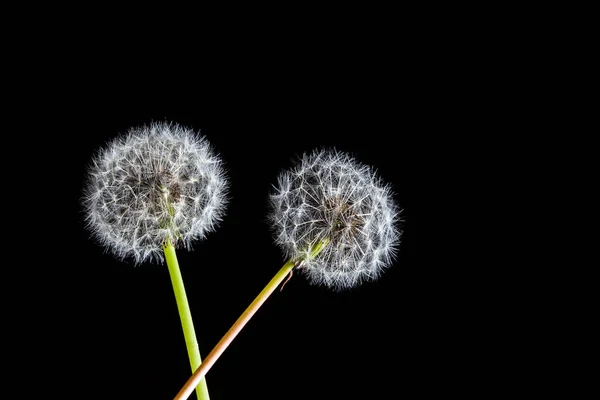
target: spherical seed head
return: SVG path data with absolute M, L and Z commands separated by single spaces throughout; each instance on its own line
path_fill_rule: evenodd
M 120 259 L 133 258 L 135 265 L 147 261 L 164 262 L 163 246 L 169 241 L 175 246 L 190 249 L 193 241 L 205 238 L 206 234 L 215 229 L 225 213 L 228 185 L 221 159 L 214 152 L 205 137 L 177 124 L 162 122 L 131 128 L 126 134 L 115 138 L 97 153 L 90 163 L 82 200 L 87 226 L 93 237 Z
M 349 289 L 365 281 L 377 279 L 394 260 L 402 232 L 398 225 L 400 211 L 393 199 L 391 188 L 379 179 L 372 168 L 357 161 L 347 153 L 326 149 L 304 154 L 292 169 L 282 172 L 270 197 L 270 211 L 268 218 L 274 233 L 275 240 L 288 258 L 306 258 L 300 268 L 310 283 L 329 287 L 335 290 Z M 311 259 L 308 254 L 316 244 L 326 238 L 330 241 L 317 256 Z

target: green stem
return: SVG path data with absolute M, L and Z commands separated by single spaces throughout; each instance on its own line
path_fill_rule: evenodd
M 197 341 L 192 318 L 176 254 L 175 249 L 170 241 L 168 241 L 164 248 L 165 257 L 173 287 L 180 318 L 182 326 L 192 372 L 196 371 L 202 362 Z M 209 395 L 205 379 L 202 379 L 196 388 L 197 400 L 209 400 Z
M 301 260 L 289 259 L 283 266 L 263 289 L 259 294 L 227 332 L 209 354 L 199 368 L 195 370 L 192 375 L 173 400 L 182 400 L 187 399 L 197 385 L 202 382 L 204 376 L 241 330 L 266 300 L 285 278 Z M 309 259 L 313 258 L 329 243 L 329 239 L 326 238 L 315 245 L 310 251 Z

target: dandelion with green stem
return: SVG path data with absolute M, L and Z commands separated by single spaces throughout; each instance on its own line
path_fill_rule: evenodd
M 393 197 L 391 187 L 378 178 L 373 168 L 359 162 L 348 154 L 331 149 L 324 149 L 303 155 L 293 168 L 281 173 L 270 199 L 268 219 L 272 227 L 276 244 L 282 249 L 287 261 L 217 344 L 177 394 L 175 400 L 187 399 L 196 386 L 253 315 L 280 284 L 296 270 L 303 274 L 311 284 L 323 285 L 337 291 L 352 288 L 366 281 L 373 281 L 379 278 L 384 270 L 394 261 L 402 233 L 398 225 L 400 211 Z
M 153 123 L 145 126 L 131 128 L 125 135 L 115 138 L 97 153 L 89 166 L 85 189 L 82 201 L 86 218 L 86 225 L 95 240 L 110 251 L 120 260 L 131 259 L 137 265 L 146 262 L 166 263 L 168 268 L 175 296 L 191 367 L 193 373 L 200 366 L 201 360 L 193 322 L 176 254 L 178 248 L 191 250 L 193 241 L 204 239 L 208 233 L 214 230 L 224 215 L 228 185 L 222 163 L 205 138 L 184 127 L 169 123 Z M 206 382 L 203 378 L 196 387 L 197 399 L 209 400 Z

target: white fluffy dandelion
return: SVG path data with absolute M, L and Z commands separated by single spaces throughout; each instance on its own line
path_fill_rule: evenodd
M 365 281 L 375 280 L 394 260 L 401 234 L 398 224 L 399 210 L 393 198 L 391 188 L 377 177 L 373 168 L 359 162 L 347 153 L 331 150 L 316 150 L 309 154 L 304 154 L 294 167 L 280 174 L 277 185 L 270 197 L 271 210 L 269 216 L 276 243 L 281 247 L 287 258 L 301 258 L 306 259 L 299 268 L 311 283 L 326 286 L 336 290 L 351 288 Z M 317 243 L 325 239 L 329 242 L 316 258 L 306 257 L 307 253 Z
M 222 338 L 177 394 L 174 400 L 182 400 L 187 398 L 223 352 L 271 294 L 295 268 L 303 271 L 311 283 L 324 285 L 336 291 L 351 288 L 365 281 L 378 279 L 385 268 L 389 267 L 395 258 L 401 235 L 399 224 L 400 211 L 393 197 L 391 187 L 383 182 L 376 174 L 373 168 L 359 162 L 346 153 L 330 150 L 316 150 L 309 154 L 304 154 L 293 168 L 281 173 L 270 197 L 268 219 L 273 229 L 275 241 L 283 250 L 288 260 Z
M 120 259 L 130 258 L 137 264 L 147 261 L 166 262 L 170 274 L 192 371 L 196 370 L 202 362 L 196 338 L 195 331 L 175 250 L 178 246 L 190 250 L 193 241 L 203 238 L 215 228 L 224 216 L 228 186 L 222 162 L 204 137 L 189 129 L 173 123 L 160 122 L 132 128 L 124 135 L 115 138 L 97 153 L 89 166 L 82 202 L 85 211 L 86 225 L 95 239 Z M 197 399 L 210 400 L 206 382 L 203 378 L 196 388 Z
M 96 240 L 111 251 L 119 259 L 132 258 L 136 264 L 147 261 L 164 261 L 163 247 L 168 240 L 176 247 L 190 249 L 193 241 L 205 238 L 206 234 L 214 229 L 224 215 L 228 185 L 221 160 L 205 138 L 177 124 L 162 122 L 129 129 L 127 134 L 115 138 L 94 157 L 89 167 L 87 183 L 83 200 L 87 226 Z

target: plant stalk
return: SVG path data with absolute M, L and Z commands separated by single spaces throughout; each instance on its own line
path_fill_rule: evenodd
M 178 310 L 183 330 L 184 337 L 192 372 L 195 372 L 202 363 L 192 318 L 176 254 L 175 249 L 170 241 L 167 241 L 164 250 L 166 261 L 174 291 Z M 209 395 L 205 378 L 197 381 L 196 392 L 198 400 L 209 400 Z

